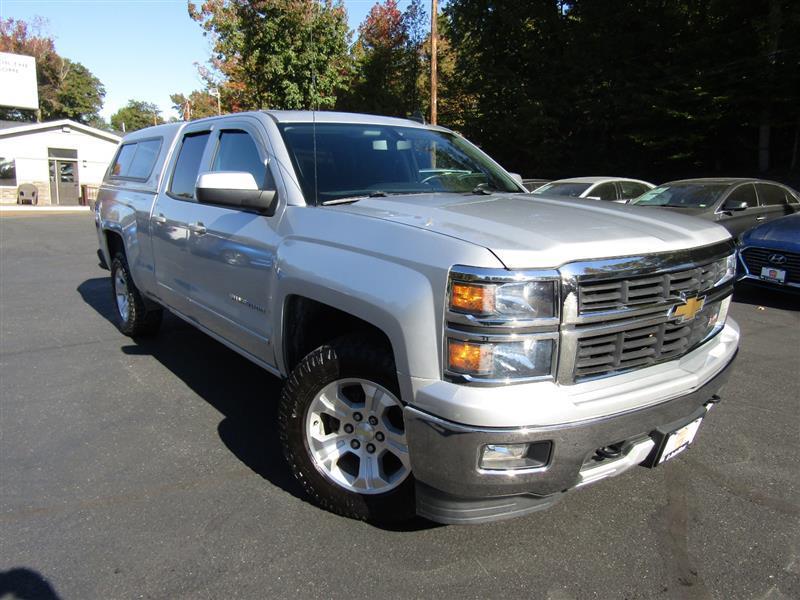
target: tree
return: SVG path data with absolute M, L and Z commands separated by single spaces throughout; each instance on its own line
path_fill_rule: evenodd
M 56 95 L 56 104 L 51 114 L 51 118 L 69 118 L 85 124 L 97 123 L 105 94 L 105 89 L 100 80 L 96 77 L 82 64 L 65 59 L 63 71 L 64 75 Z
M 111 127 L 116 130 L 128 132 L 163 123 L 164 121 L 160 114 L 160 110 L 155 104 L 142 101 L 133 100 L 129 100 L 128 104 L 124 107 L 118 110 L 111 118 Z
M 181 93 L 171 94 L 170 99 L 173 104 L 173 108 L 179 115 L 183 120 L 187 101 L 189 102 L 191 119 L 197 119 L 218 115 L 218 100 L 216 96 L 206 91 L 196 90 L 190 93 L 188 97 Z
M 450 103 L 456 97 L 468 100 L 451 104 L 458 110 L 441 118 L 442 124 L 463 124 L 463 131 L 509 168 L 529 175 L 555 177 L 593 172 L 610 172 L 659 180 L 714 173 L 754 174 L 769 155 L 772 164 L 790 168 L 793 144 L 800 138 L 800 52 L 795 33 L 800 25 L 800 4 L 787 0 L 753 0 L 739 4 L 712 0 L 492 0 L 449 0 L 444 11 L 456 68 L 442 90 Z
M 44 23 L 38 19 L 31 25 L 23 21 L 10 19 L 0 20 L 0 51 L 35 57 L 38 85 L 39 103 L 42 119 L 47 120 L 69 118 L 86 124 L 97 123 L 105 94 L 105 90 L 101 82 L 82 64 L 65 59 L 57 54 L 53 40 L 42 33 Z M 35 120 L 34 111 L 3 107 L 0 111 L 0 118 L 15 120 Z
M 423 109 L 420 76 L 424 64 L 423 45 L 426 38 L 425 15 L 421 0 L 413 0 L 404 12 L 399 11 L 397 0 L 385 0 L 374 5 L 359 28 L 359 36 L 352 50 L 355 73 L 348 93 L 342 97 L 339 107 L 344 109 L 370 113 L 404 116 Z
M 345 85 L 349 74 L 348 35 L 346 12 L 341 0 L 263 0 L 208 0 L 198 8 L 192 1 L 188 5 L 189 13 L 213 39 L 213 56 L 208 70 L 202 72 L 209 84 L 219 89 L 223 100 L 233 111 L 267 108 L 298 109 L 315 107 L 330 108 L 334 106 L 337 95 Z

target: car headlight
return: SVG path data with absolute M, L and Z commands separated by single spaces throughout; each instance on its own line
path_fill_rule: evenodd
M 491 384 L 513 383 L 551 377 L 558 344 L 559 309 L 559 274 L 555 271 L 510 271 L 502 269 L 483 269 L 467 267 L 452 267 L 448 285 L 444 365 L 446 375 L 457 381 Z
M 487 380 L 504 381 L 545 377 L 551 374 L 557 334 L 549 334 L 535 335 L 522 335 L 515 339 L 499 341 L 476 341 L 447 337 L 447 370 L 451 375 L 462 376 L 469 380 Z
M 734 253 L 718 261 L 717 265 L 720 276 L 714 284 L 715 287 L 723 284 L 734 278 L 736 273 L 736 253 Z
M 451 313 L 473 316 L 480 320 L 540 321 L 558 318 L 558 285 L 559 277 L 556 271 L 522 272 L 488 269 L 472 269 L 464 267 L 454 267 L 450 274 L 448 308 Z

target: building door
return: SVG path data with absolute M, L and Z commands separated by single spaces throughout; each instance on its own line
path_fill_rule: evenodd
M 55 160 L 49 160 L 49 172 L 50 194 L 50 203 L 54 205 L 58 204 L 58 183 L 56 175 L 57 171 L 57 166 Z
M 80 200 L 80 190 L 77 157 L 77 150 L 69 149 L 48 148 L 51 200 L 51 204 L 68 205 L 78 205 Z

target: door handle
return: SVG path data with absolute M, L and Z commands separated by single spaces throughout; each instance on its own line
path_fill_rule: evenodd
M 167 221 L 166 216 L 165 218 L 163 214 L 159 214 L 158 216 L 153 216 L 152 219 L 153 223 L 158 225 L 162 225 L 166 223 Z
M 197 235 L 202 235 L 207 232 L 207 228 L 200 222 L 195 223 L 190 223 L 187 227 L 191 232 Z
M 766 220 L 767 217 L 765 216 L 759 216 L 754 220 L 758 221 L 762 221 Z

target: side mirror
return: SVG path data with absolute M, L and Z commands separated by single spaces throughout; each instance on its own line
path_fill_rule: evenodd
M 219 171 L 221 172 L 209 172 L 199 175 L 196 185 L 195 196 L 200 203 L 220 205 L 255 210 L 268 216 L 273 216 L 277 203 L 277 192 L 273 190 L 260 190 L 252 174 L 248 172 Z
M 514 180 L 515 181 L 521 185 L 523 185 L 523 179 L 521 175 L 517 173 L 509 173 L 509 174 Z
M 596 200 L 598 201 L 602 199 L 598 196 L 585 196 L 584 199 Z
M 730 212 L 742 211 L 748 208 L 748 203 L 743 201 L 742 202 L 730 201 L 726 201 L 722 208 L 723 211 Z

